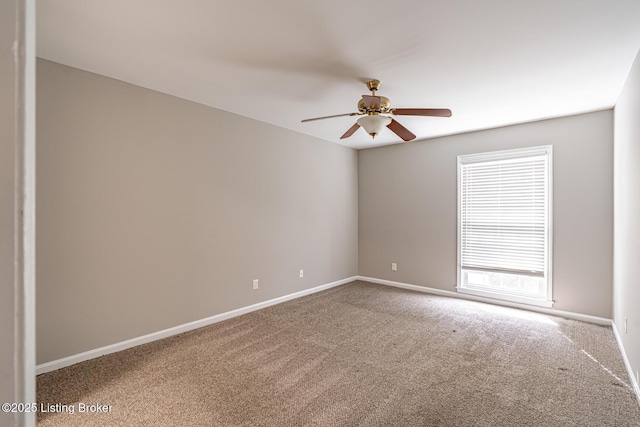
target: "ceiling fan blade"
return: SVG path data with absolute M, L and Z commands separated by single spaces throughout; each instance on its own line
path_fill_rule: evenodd
M 381 103 L 381 97 L 377 96 L 366 95 L 362 95 L 362 98 L 364 102 L 367 109 L 378 110 L 380 109 Z
M 451 117 L 452 113 L 450 109 L 435 109 L 413 108 L 395 108 L 391 110 L 391 114 L 398 115 L 426 116 L 445 117 Z
M 340 114 L 327 116 L 319 117 L 315 118 L 305 119 L 301 121 L 302 123 L 307 122 L 332 118 L 347 116 L 354 116 L 359 114 L 357 113 L 347 113 L 343 114 Z
M 357 123 L 355 123 L 352 127 L 347 130 L 340 138 L 340 139 L 344 139 L 349 137 L 356 131 L 360 128 L 360 125 Z
M 393 132 L 406 142 L 410 141 L 416 138 L 416 136 L 406 128 L 398 122 L 396 120 L 392 119 L 390 123 L 386 126 Z

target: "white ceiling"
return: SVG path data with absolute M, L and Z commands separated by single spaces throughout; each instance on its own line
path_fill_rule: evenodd
M 361 128 L 350 139 L 338 139 L 355 121 L 356 117 L 344 117 L 300 124 L 301 119 L 356 111 L 361 94 L 369 94 L 363 82 L 371 77 L 383 81 L 378 94 L 390 98 L 393 108 L 451 108 L 452 118 L 402 117 L 395 118 L 421 139 L 609 108 L 614 105 L 640 46 L 640 0 L 325 0 L 319 1 L 293 0 L 37 0 L 37 52 L 40 57 L 142 86 L 347 146 L 361 148 L 402 142 L 388 129 L 373 140 Z

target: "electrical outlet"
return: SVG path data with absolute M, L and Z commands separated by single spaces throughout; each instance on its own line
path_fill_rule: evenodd
M 259 286 L 259 281 L 258 279 L 254 279 L 253 282 L 253 290 L 257 290 Z
M 391 266 L 391 270 L 393 271 L 397 271 L 397 263 L 392 263 Z
M 624 322 L 624 326 L 625 334 L 626 334 L 628 330 L 627 327 L 627 318 L 625 315 Z
M 304 271 L 305 270 L 301 269 L 299 271 L 299 277 L 302 278 L 304 277 Z

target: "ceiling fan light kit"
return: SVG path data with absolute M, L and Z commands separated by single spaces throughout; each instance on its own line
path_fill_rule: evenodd
M 387 126 L 391 123 L 392 119 L 390 117 L 378 115 L 367 115 L 362 117 L 357 120 L 357 124 L 361 127 L 370 135 L 374 138 Z
M 341 139 L 348 138 L 361 127 L 370 135 L 374 138 L 382 131 L 384 127 L 388 128 L 406 142 L 417 138 L 414 134 L 394 119 L 383 114 L 400 115 L 444 117 L 450 117 L 452 114 L 450 109 L 443 109 L 407 108 L 401 109 L 391 108 L 389 99 L 382 96 L 376 96 L 376 92 L 380 86 L 380 81 L 373 79 L 366 82 L 367 88 L 371 91 L 371 95 L 363 95 L 361 99 L 358 103 L 358 112 L 326 116 L 302 120 L 302 122 L 306 122 L 337 117 L 352 116 L 360 115 L 364 117 L 359 118 L 354 125 L 341 136 Z

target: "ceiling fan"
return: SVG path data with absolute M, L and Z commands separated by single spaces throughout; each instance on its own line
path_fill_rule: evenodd
M 343 134 L 340 139 L 344 139 L 349 137 L 355 133 L 360 127 L 364 128 L 366 132 L 374 138 L 382 131 L 385 126 L 395 133 L 406 142 L 417 138 L 414 134 L 394 119 L 386 115 L 427 116 L 440 117 L 450 117 L 452 114 L 451 110 L 447 109 L 405 108 L 391 108 L 389 99 L 382 96 L 376 96 L 376 92 L 380 86 L 380 81 L 373 79 L 366 82 L 367 87 L 371 91 L 371 95 L 363 95 L 361 100 L 358 103 L 358 112 L 326 116 L 301 120 L 305 122 L 347 116 L 364 116 L 358 119 L 356 123 Z

